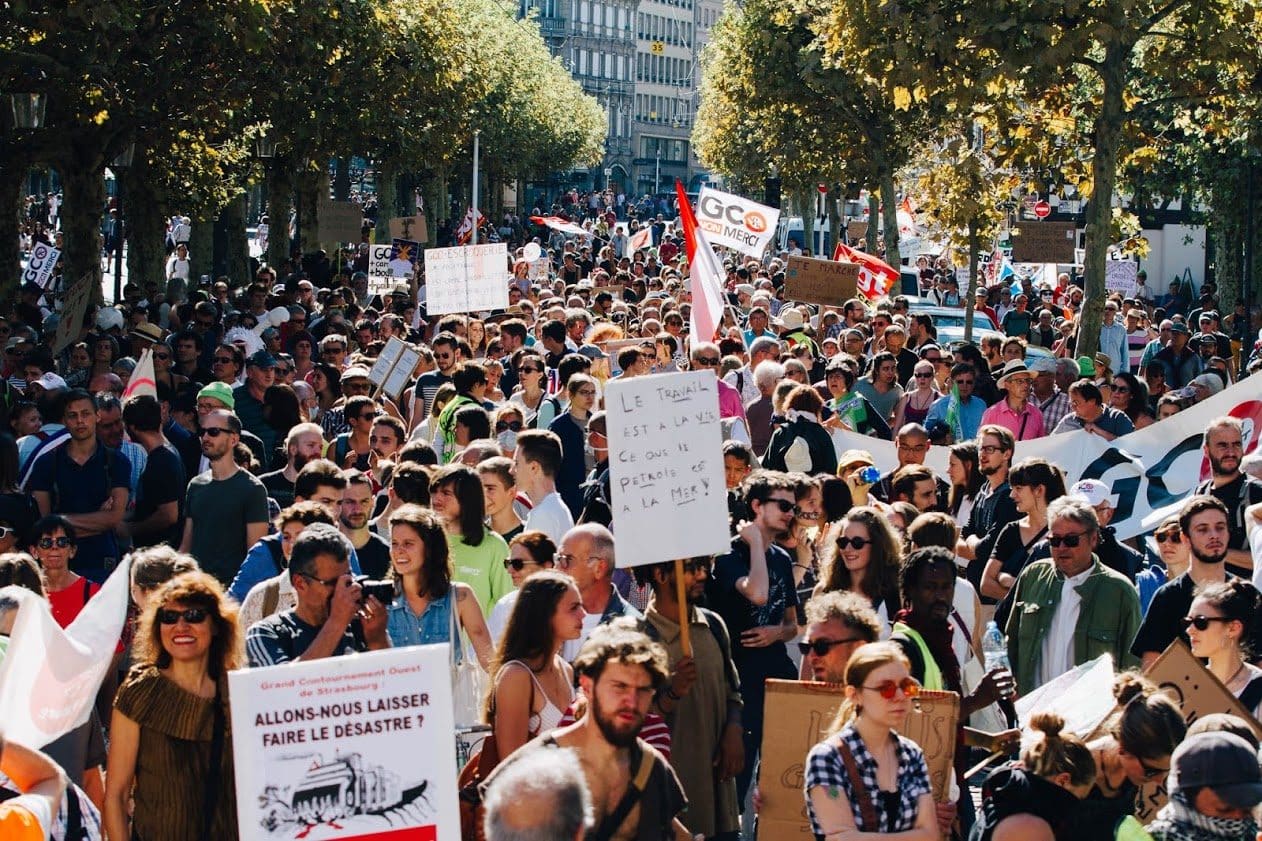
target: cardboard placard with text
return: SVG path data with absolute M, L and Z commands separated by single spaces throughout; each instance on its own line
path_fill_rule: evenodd
M 848 240 L 852 243 L 858 242 L 866 237 L 868 231 L 869 225 L 866 220 L 852 220 L 847 223 L 846 235 Z
M 1077 242 L 1077 233 L 1076 224 L 1072 222 L 1026 222 L 1021 225 L 1018 233 L 1014 230 L 1012 234 L 1012 263 L 1058 264 L 1073 264 Z
M 427 241 L 428 237 L 426 217 L 421 213 L 413 216 L 390 219 L 388 225 L 390 235 L 392 239 L 399 239 L 423 242 Z
M 1106 271 L 1105 286 L 1107 292 L 1118 292 L 1126 296 L 1131 295 L 1136 283 L 1138 270 L 1138 264 L 1132 260 L 1109 260 L 1105 262 Z
M 790 256 L 786 269 L 784 290 L 786 299 L 821 304 L 840 306 L 856 295 L 859 270 L 858 264 L 813 258 Z
M 353 202 L 342 202 L 321 200 L 318 205 L 317 220 L 317 240 L 323 244 L 359 243 L 362 238 L 363 214 L 361 206 Z
M 774 679 L 766 681 L 766 702 L 758 784 L 763 804 L 758 823 L 759 841 L 777 841 L 812 838 L 804 794 L 805 760 L 812 747 L 824 739 L 843 698 L 843 686 L 832 684 Z M 935 800 L 946 800 L 952 772 L 959 715 L 959 696 L 951 692 L 923 691 L 901 731 L 903 735 L 917 743 L 925 753 Z
M 64 349 L 78 340 L 92 295 L 94 287 L 92 275 L 87 273 L 75 285 L 66 290 L 52 349 L 54 355 L 60 354 Z

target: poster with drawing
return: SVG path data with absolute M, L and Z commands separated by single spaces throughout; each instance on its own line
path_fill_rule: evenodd
M 387 650 L 229 673 L 240 837 L 262 841 L 389 838 L 404 841 L 458 841 L 460 835 L 456 785 L 456 759 L 448 645 L 444 644 Z

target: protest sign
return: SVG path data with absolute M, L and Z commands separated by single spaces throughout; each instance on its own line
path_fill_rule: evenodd
M 1138 264 L 1131 260 L 1107 260 L 1105 264 L 1106 270 L 1106 276 L 1105 280 L 1106 290 L 1110 292 L 1118 292 L 1126 296 L 1132 294 L 1137 278 Z
M 1012 234 L 1012 262 L 1017 263 L 1049 263 L 1068 264 L 1074 262 L 1074 252 L 1077 241 L 1077 233 L 1076 224 L 1072 222 L 1053 222 L 1043 221 L 1022 223 L 1018 233 L 1014 230 Z
M 368 274 L 370 278 L 379 278 L 386 279 L 394 277 L 390 267 L 393 251 L 393 244 L 369 244 Z
M 824 259 L 789 256 L 785 274 L 784 292 L 786 299 L 838 306 L 842 305 L 856 294 L 860 266 L 854 263 L 833 261 Z
M 419 264 L 422 249 L 419 242 L 395 239 L 391 243 L 391 248 L 389 264 L 389 271 L 393 277 L 411 278 L 416 268 Z
M 621 374 L 621 369 L 617 363 L 618 353 L 626 347 L 644 347 L 647 340 L 632 338 L 630 339 L 618 339 L 599 343 L 599 347 L 606 352 L 611 371 L 615 374 Z M 652 354 L 651 340 L 649 340 L 647 353 Z
M 408 217 L 394 218 L 389 220 L 388 227 L 391 238 L 413 241 L 423 242 L 428 240 L 426 219 L 423 213 Z
M 852 220 L 847 223 L 846 235 L 851 244 L 855 244 L 866 237 L 868 231 L 869 225 L 866 220 Z
M 403 841 L 456 841 L 460 838 L 449 645 L 444 644 L 392 649 L 229 673 L 238 817 L 242 839 L 399 839 Z
M 375 361 L 369 373 L 369 379 L 372 384 L 379 386 L 383 383 L 402 352 L 406 346 L 405 342 L 397 336 L 391 336 Z
M 722 434 L 716 376 L 708 371 L 663 374 L 611 381 L 605 395 L 613 510 L 618 526 L 616 549 L 617 566 L 626 567 L 727 552 L 730 539 L 722 454 Z
M 317 238 L 319 242 L 327 244 L 338 244 L 350 242 L 359 243 L 362 238 L 363 215 L 361 206 L 353 202 L 340 202 L 329 200 L 322 200 L 318 203 L 317 216 Z
M 729 247 L 754 257 L 761 257 L 774 235 L 780 214 L 779 210 L 757 203 L 745 198 L 702 186 L 695 205 L 698 226 L 706 232 L 706 239 L 713 245 Z
M 66 291 L 52 348 L 54 356 L 59 355 L 68 346 L 78 340 L 94 287 L 92 275 L 88 273 Z
M 551 260 L 545 257 L 529 263 L 528 276 L 529 280 L 546 280 L 549 275 L 551 267 Z
M 763 805 L 758 822 L 758 838 L 773 841 L 795 838 L 807 840 L 812 837 L 804 798 L 805 760 L 812 747 L 826 737 L 844 696 L 842 685 L 770 679 L 766 683 L 765 714 L 758 783 Z M 935 800 L 947 800 L 952 772 L 959 714 L 959 696 L 953 692 L 923 691 L 900 733 L 919 745 L 925 753 Z
M 407 385 L 421 359 L 420 351 L 408 344 L 399 354 L 396 362 L 382 384 L 381 389 L 395 401 Z
M 1017 699 L 1014 705 L 1022 731 L 1022 746 L 1026 747 L 1034 741 L 1035 734 L 1029 727 L 1030 720 L 1035 714 L 1049 712 L 1059 714 L 1065 721 L 1063 732 L 1075 734 L 1085 739 L 1090 737 L 1115 708 L 1112 690 L 1115 675 L 1112 657 L 1106 654 L 1080 665 Z
M 459 312 L 463 313 L 507 308 L 508 304 L 508 289 L 507 246 L 502 243 L 425 250 L 425 272 L 427 291 L 427 312 L 431 315 Z
M 32 247 L 21 279 L 22 283 L 33 282 L 47 290 L 56 263 L 60 256 L 60 250 L 42 242 L 36 242 Z

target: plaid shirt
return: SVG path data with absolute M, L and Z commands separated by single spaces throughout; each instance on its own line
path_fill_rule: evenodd
M 1043 416 L 1045 432 L 1050 435 L 1056 426 L 1071 410 L 1070 402 L 1068 393 L 1057 388 L 1053 396 L 1044 401 L 1040 401 L 1036 397 L 1032 397 L 1033 402 L 1038 406 Z
M 878 783 L 876 762 L 854 727 L 849 724 L 837 735 L 814 746 L 808 754 L 805 781 L 806 798 L 812 830 L 819 839 L 834 831 L 837 827 L 820 827 L 809 793 L 814 787 L 823 786 L 832 797 L 844 792 L 857 828 L 864 832 L 895 833 L 913 829 L 916 822 L 920 798 L 931 791 L 926 760 L 919 746 L 900 735 L 893 734 L 897 742 L 896 754 L 898 762 L 897 787 L 899 794 L 898 811 L 892 814 L 883 806 Z M 837 740 L 844 741 L 853 755 L 862 783 L 873 806 L 879 823 L 878 827 L 864 827 L 859 805 L 843 760 L 837 746 Z

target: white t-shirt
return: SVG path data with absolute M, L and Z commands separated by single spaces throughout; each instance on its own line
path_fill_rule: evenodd
M 562 538 L 575 524 L 571 513 L 559 494 L 554 490 L 534 506 L 525 522 L 525 530 L 541 530 L 559 546 Z
M 173 255 L 167 263 L 167 274 L 168 278 L 178 278 L 186 281 L 189 279 L 191 267 L 191 260 L 187 259 L 181 259 Z
M 514 589 L 500 598 L 492 608 L 486 620 L 487 626 L 494 645 L 497 647 L 507 626 L 507 623 L 517 599 L 518 590 Z

